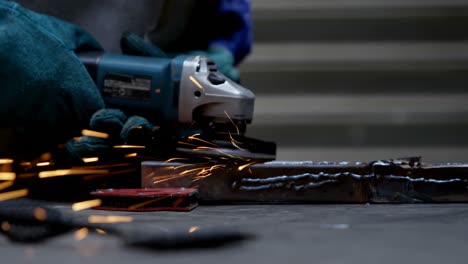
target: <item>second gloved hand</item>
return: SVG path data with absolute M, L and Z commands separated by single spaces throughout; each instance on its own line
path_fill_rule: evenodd
M 203 51 L 199 50 L 191 51 L 185 54 L 190 55 L 197 56 L 199 55 L 208 57 L 216 63 L 220 72 L 232 80 L 238 82 L 240 79 L 240 75 L 234 64 L 234 58 L 231 52 L 227 49 L 221 46 L 210 46 L 207 50 Z M 174 57 L 182 54 L 167 54 L 157 47 L 135 34 L 131 33 L 124 33 L 121 40 L 121 47 L 124 54 L 143 56 L 147 56 L 163 58 Z

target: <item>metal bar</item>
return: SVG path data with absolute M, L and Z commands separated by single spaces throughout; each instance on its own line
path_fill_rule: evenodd
M 468 202 L 468 164 L 449 164 L 433 165 L 421 163 L 420 158 L 409 158 L 365 163 L 359 162 L 355 163 L 313 162 L 271 162 L 259 164 L 229 165 L 219 165 L 213 166 L 190 164 L 147 161 L 142 163 L 142 187 L 147 188 L 176 187 L 198 187 L 202 202 L 246 202 L 269 203 L 297 202 L 316 203 L 403 203 L 426 202 Z

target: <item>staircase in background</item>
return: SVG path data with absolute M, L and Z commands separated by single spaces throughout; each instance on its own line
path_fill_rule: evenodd
M 253 52 L 241 67 L 243 83 L 258 95 L 254 122 L 247 133 L 253 137 L 276 141 L 279 147 L 278 158 L 289 160 L 365 160 L 420 155 L 430 162 L 457 161 L 468 161 L 468 1 L 437 0 L 253 0 L 253 9 L 255 44 Z

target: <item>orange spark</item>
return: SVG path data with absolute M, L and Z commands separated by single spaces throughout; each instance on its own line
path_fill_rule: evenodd
M 39 178 L 45 178 L 56 177 L 72 175 L 78 175 L 97 174 L 105 174 L 109 172 L 108 170 L 96 170 L 76 169 L 62 169 L 64 170 L 45 171 L 39 172 Z
M 189 78 L 199 89 L 203 90 L 203 86 L 192 76 L 189 77 Z
M 74 233 L 74 236 L 75 240 L 80 241 L 84 239 L 88 236 L 89 232 L 88 228 L 82 228 L 78 230 Z
M 219 146 L 215 144 L 205 140 L 198 138 L 194 135 L 193 136 L 189 136 L 188 138 L 191 142 L 193 140 L 201 142 L 206 144 L 211 145 L 215 147 L 217 147 Z
M 133 221 L 133 217 L 127 216 L 116 216 L 108 215 L 104 216 L 98 215 L 91 215 L 88 217 L 88 221 L 89 223 L 98 224 L 105 224 L 124 223 L 128 223 Z
M 104 230 L 100 229 L 95 229 L 95 230 L 98 234 L 103 235 L 107 234 L 108 233 Z
M 1 223 L 1 230 L 5 232 L 9 232 L 9 231 L 11 227 L 10 223 L 6 221 L 5 221 Z
M 12 186 L 13 186 L 14 182 L 12 181 L 5 181 L 7 182 L 0 183 L 0 191 L 8 188 Z
M 0 159 L 0 165 L 11 164 L 15 161 L 12 159 Z
M 228 111 L 224 111 L 225 115 L 227 116 L 230 121 L 234 126 L 236 129 L 238 135 L 240 135 L 240 131 L 237 125 L 232 119 L 227 112 Z
M 16 174 L 13 172 L 0 172 L 0 180 L 3 181 L 12 181 L 16 179 Z
M 40 162 L 35 165 L 38 167 L 42 167 L 51 165 L 51 162 Z
M 92 157 L 88 158 L 84 158 L 81 160 L 85 163 L 90 163 L 99 161 L 99 158 L 97 157 Z
M 91 200 L 75 203 L 72 206 L 72 210 L 75 211 L 80 211 L 88 209 L 99 206 L 103 203 L 102 202 L 100 199 L 93 199 L 95 200 Z
M 225 165 L 214 165 L 208 168 L 203 168 L 203 170 L 197 174 L 197 175 L 192 181 L 192 183 L 196 182 L 208 177 L 212 176 L 212 171 L 217 169 L 219 168 L 223 168 L 227 166 Z
M 145 146 L 137 145 L 115 145 L 114 148 L 119 149 L 143 149 L 147 148 Z
M 174 161 L 185 160 L 189 160 L 186 158 L 171 158 L 167 160 L 163 163 L 169 163 Z
M 238 145 L 239 142 L 235 140 L 232 136 L 230 132 L 228 133 L 231 141 L 231 144 L 240 150 L 245 151 L 245 149 L 244 149 L 239 146 Z
M 34 211 L 34 216 L 37 220 L 41 221 L 45 221 L 47 217 L 47 213 L 45 209 L 41 208 L 36 208 Z
M 185 177 L 187 176 L 183 175 L 169 175 L 171 176 L 167 176 L 162 179 L 160 179 L 153 181 L 153 184 L 156 184 L 172 180 Z
M 193 233 L 199 230 L 201 228 L 197 226 L 192 226 L 191 228 L 190 226 L 189 233 Z
M 209 150 L 213 150 L 217 152 L 221 153 L 221 154 L 234 159 L 238 159 L 245 160 L 244 158 L 232 155 L 217 148 L 207 147 L 206 147 L 200 146 L 202 147 L 198 147 L 192 151 L 198 151 Z M 223 159 L 223 157 L 220 158 Z M 225 157 L 224 159 L 226 159 Z
M 184 175 L 197 171 L 201 170 L 200 171 L 204 169 L 205 168 L 196 168 L 194 169 L 186 170 L 180 173 L 180 175 Z
M 85 136 L 93 137 L 98 138 L 106 139 L 110 136 L 107 133 L 99 132 L 86 129 L 83 129 L 82 131 L 82 135 Z
M 176 170 L 186 167 L 194 166 L 193 165 L 193 164 L 186 164 L 182 165 L 176 166 L 171 169 Z
M 12 191 L 10 192 L 0 193 L 0 202 L 19 198 L 27 196 L 29 192 L 28 189 L 22 189 L 20 190 Z
M 137 157 L 138 155 L 138 153 L 131 153 L 124 156 L 126 158 Z
M 238 169 L 238 171 L 241 171 L 250 166 L 251 166 L 256 163 L 255 161 L 253 162 L 239 166 Z
M 187 143 L 188 142 L 179 141 L 178 144 L 185 145 L 193 147 L 198 147 L 198 145 Z

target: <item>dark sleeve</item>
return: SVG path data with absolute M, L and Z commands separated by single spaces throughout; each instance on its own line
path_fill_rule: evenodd
M 231 51 L 234 56 L 236 65 L 238 63 L 250 52 L 253 40 L 252 31 L 251 9 L 250 0 L 219 0 L 218 13 L 217 15 L 222 32 L 220 32 L 214 36 L 214 38 L 210 40 L 210 45 L 219 45 L 224 47 Z

